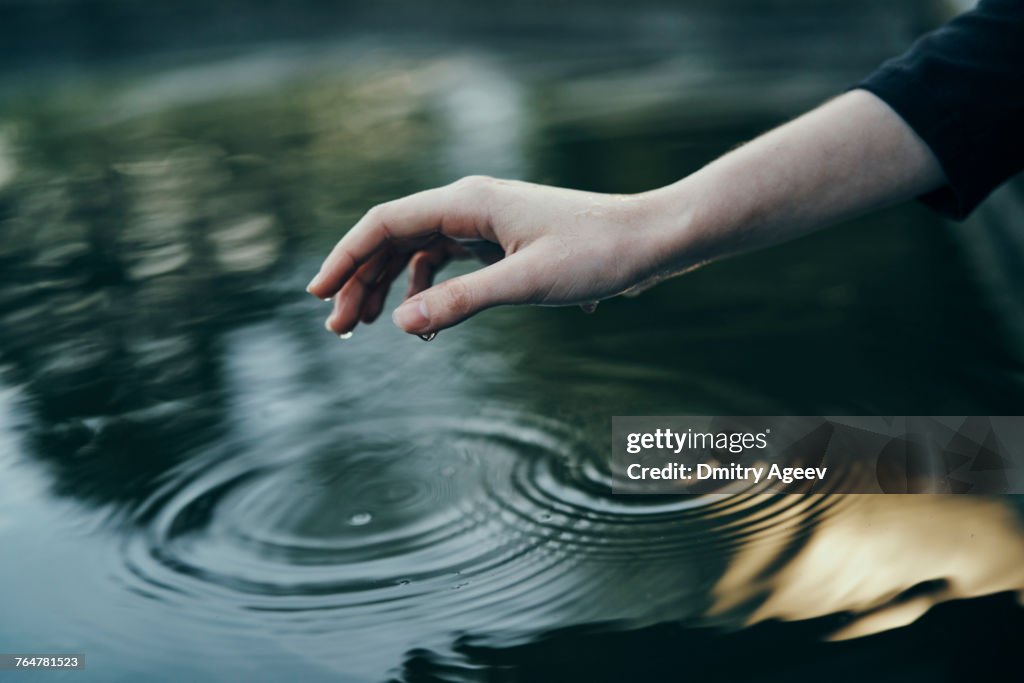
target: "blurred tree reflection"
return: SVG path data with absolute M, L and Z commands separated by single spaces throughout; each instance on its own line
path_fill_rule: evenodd
M 94 121 L 116 113 L 101 92 L 70 101 L 60 97 L 24 104 L 7 118 L 5 162 L 17 171 L 0 190 L 0 263 L 0 352 L 9 381 L 25 387 L 35 419 L 32 435 L 41 455 L 57 467 L 61 490 L 99 502 L 141 500 L 157 477 L 192 448 L 215 440 L 223 414 L 221 336 L 241 323 L 270 317 L 282 302 L 300 296 L 301 284 L 284 293 L 267 284 L 289 272 L 301 240 L 352 219 L 352 209 L 376 194 L 407 190 L 409 150 L 429 146 L 430 123 L 416 113 L 420 103 L 399 79 L 384 73 L 370 85 L 343 80 L 297 84 L 267 95 L 161 109 L 157 113 L 108 124 Z

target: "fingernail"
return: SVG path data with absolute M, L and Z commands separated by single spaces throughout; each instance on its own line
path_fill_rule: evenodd
M 337 335 L 341 340 L 346 340 L 352 338 L 352 332 L 350 331 L 340 334 L 330 327 L 330 319 L 327 319 L 324 324 L 325 329 L 333 334 Z
M 425 302 L 421 300 L 416 302 L 407 302 L 394 311 L 392 318 L 394 323 L 400 328 L 409 332 L 414 332 L 428 326 L 430 322 L 429 315 Z
M 307 293 L 312 293 L 312 289 L 317 285 L 318 285 L 321 278 L 320 273 L 307 284 L 306 289 Z

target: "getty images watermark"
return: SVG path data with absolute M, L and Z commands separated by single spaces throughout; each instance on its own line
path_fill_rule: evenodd
M 612 418 L 612 458 L 613 492 L 625 494 L 693 494 L 751 492 L 806 493 L 942 493 L 1003 494 L 1024 493 L 1024 416 L 882 416 L 617 416 Z

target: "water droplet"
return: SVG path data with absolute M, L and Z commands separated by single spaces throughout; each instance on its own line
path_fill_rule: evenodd
M 411 584 L 411 580 L 407 579 L 402 579 L 398 581 L 397 580 L 397 585 L 402 586 L 406 586 Z
M 437 332 L 430 332 L 432 333 L 422 334 L 418 335 L 423 341 L 428 342 L 432 341 L 437 335 Z
M 347 340 L 351 338 L 352 338 L 353 334 L 351 331 L 339 335 L 339 339 L 342 340 Z
M 362 526 L 368 524 L 372 519 L 372 514 L 364 512 L 362 513 L 357 513 L 349 517 L 348 522 L 351 526 Z

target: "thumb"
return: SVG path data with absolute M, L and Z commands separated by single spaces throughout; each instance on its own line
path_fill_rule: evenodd
M 517 261 L 518 253 L 501 260 L 492 265 L 461 276 L 450 279 L 428 289 L 406 301 L 394 311 L 393 320 L 398 327 L 409 333 L 420 334 L 435 332 L 455 325 L 485 309 L 502 304 L 527 303 L 531 289 L 528 275 Z

